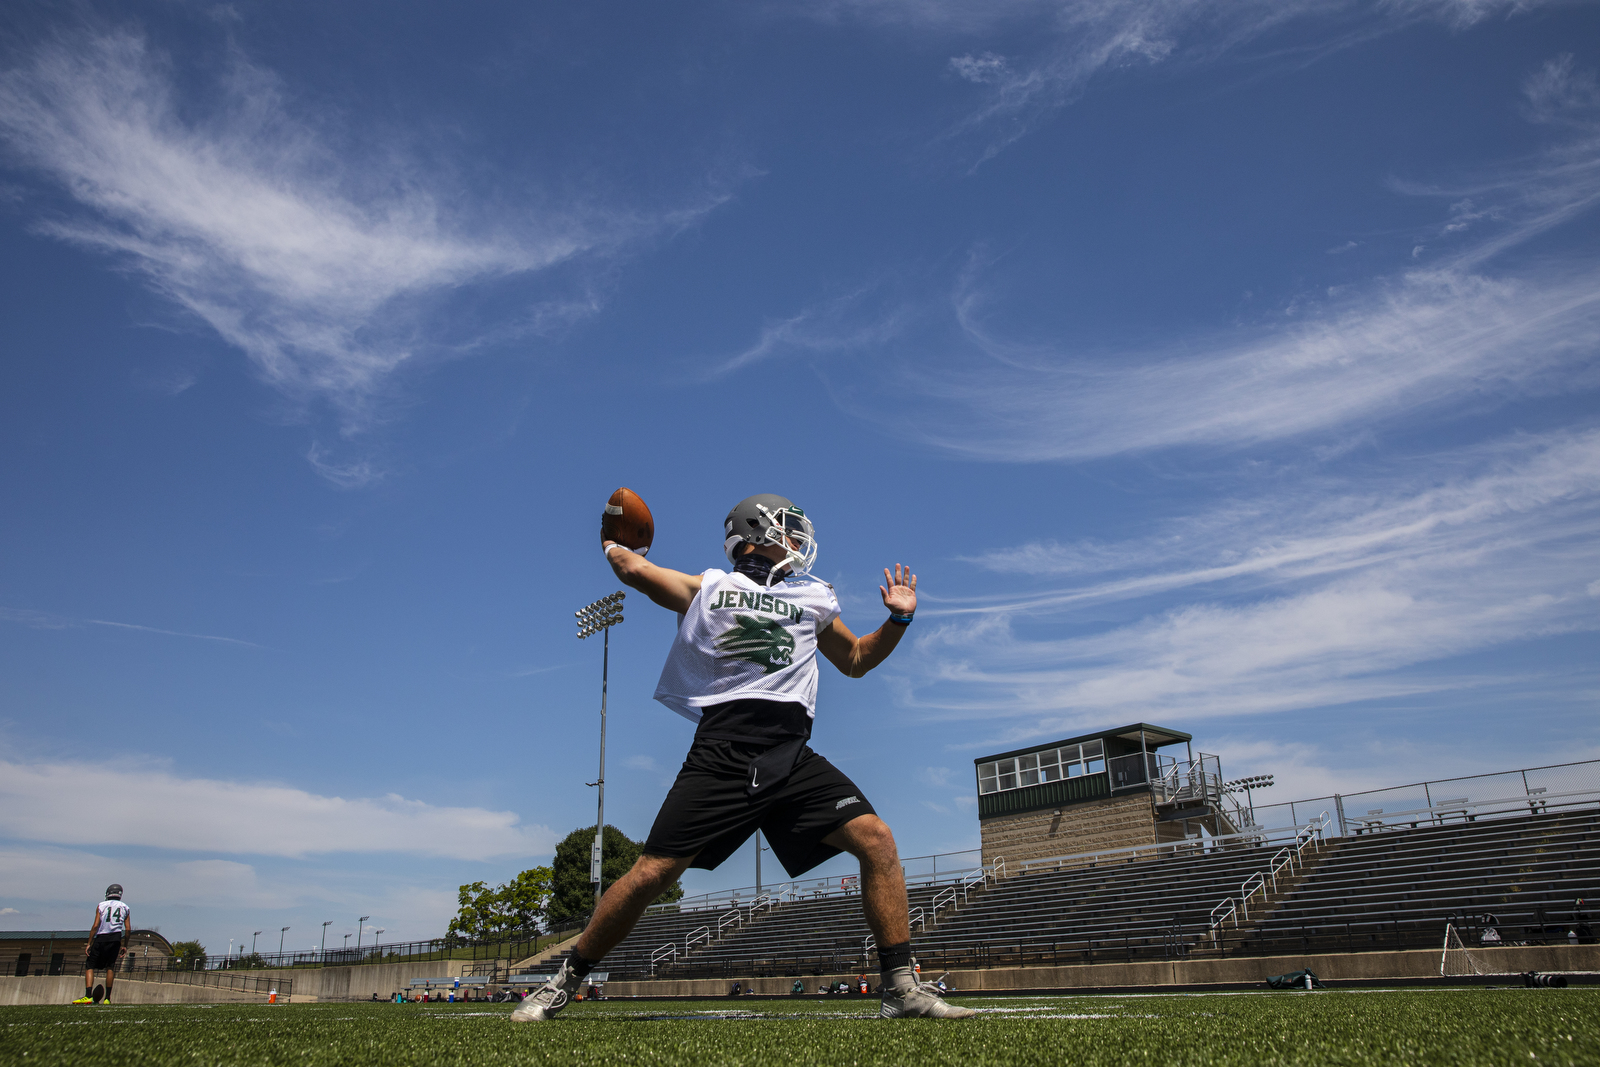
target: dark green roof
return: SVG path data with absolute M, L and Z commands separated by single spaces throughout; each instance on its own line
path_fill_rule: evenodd
M 1152 751 L 1167 745 L 1192 741 L 1192 735 L 1173 729 L 1145 723 L 1135 723 L 1130 725 L 1096 731 L 1060 740 L 1036 744 L 996 754 L 977 757 L 973 762 L 980 763 L 1007 758 L 1052 748 L 1081 743 L 1086 741 L 1116 738 L 1138 742 L 1140 731 L 1144 731 L 1146 747 Z
M 0 940 L 39 940 L 85 938 L 89 937 L 89 930 L 52 930 L 30 931 L 0 931 Z

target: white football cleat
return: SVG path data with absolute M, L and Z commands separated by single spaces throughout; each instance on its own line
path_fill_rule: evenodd
M 943 998 L 936 984 L 929 982 L 918 983 L 910 967 L 895 969 L 885 975 L 879 1017 L 884 1018 L 966 1018 L 978 1014 L 975 1010 L 949 1004 Z
M 511 1021 L 517 1022 L 548 1021 L 567 1005 L 571 996 L 579 990 L 584 980 L 569 971 L 568 961 L 564 959 L 558 972 L 540 988 L 525 998 L 511 1014 Z

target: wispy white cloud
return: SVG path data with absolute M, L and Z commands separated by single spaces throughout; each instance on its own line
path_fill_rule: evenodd
M 851 298 L 818 304 L 764 330 L 757 343 L 719 368 L 722 372 L 786 351 L 860 351 L 873 356 L 872 371 L 834 389 L 840 402 L 889 390 L 919 401 L 900 410 L 897 435 L 968 456 L 999 461 L 1069 461 L 1185 447 L 1227 449 L 1301 437 L 1327 459 L 1359 447 L 1386 420 L 1592 386 L 1600 350 L 1600 274 L 1589 255 L 1555 254 L 1501 268 L 1508 252 L 1556 230 L 1600 204 L 1600 122 L 1574 123 L 1545 152 L 1444 185 L 1393 181 L 1397 193 L 1441 199 L 1444 219 L 1420 237 L 1416 258 L 1429 251 L 1425 265 L 1301 298 L 1251 324 L 1147 344 L 1080 351 L 1051 340 L 1013 340 L 1007 333 L 988 274 L 996 263 L 980 247 L 961 270 L 941 315 L 930 300 Z M 865 403 L 876 422 L 885 416 L 875 403 Z M 1555 82 L 1575 76 L 1559 63 Z
M 1305 435 L 1477 397 L 1504 397 L 1548 390 L 1556 370 L 1590 364 L 1600 344 L 1600 273 L 1586 266 L 1511 280 L 1452 270 L 1419 271 L 1332 302 L 1320 313 L 1288 326 L 1191 342 L 1172 351 L 1120 352 L 1114 357 L 1074 357 L 1001 341 L 971 314 L 962 321 L 963 336 L 990 360 L 944 368 L 929 361 L 907 369 L 906 376 L 934 407 L 902 430 L 932 445 L 983 458 L 1028 461 L 1078 459 L 1182 446 L 1234 446 Z
M 948 616 L 914 644 L 913 699 L 921 707 L 1012 722 L 1013 735 L 1028 736 L 1127 714 L 1207 717 L 1284 710 L 1469 687 L 1499 680 L 1493 672 L 1432 675 L 1420 667 L 1430 661 L 1555 633 L 1600 629 L 1600 610 L 1586 589 L 1600 569 L 1600 430 L 1523 439 L 1438 460 L 1414 458 L 1386 489 L 1353 493 L 1327 481 L 1172 523 L 1161 536 L 1121 544 L 1076 546 L 1032 545 L 982 558 L 995 571 L 1104 576 L 1084 584 L 968 602 L 929 601 L 922 613 L 931 620 Z M 1179 603 L 1095 633 L 1042 637 L 1040 627 L 1073 622 L 1081 608 L 1158 597 Z
M 821 0 L 802 9 L 813 16 L 835 21 L 846 18 L 956 37 L 981 38 L 1018 25 L 1034 25 L 1034 46 L 1029 55 L 1002 57 L 986 52 L 958 54 L 948 61 L 954 74 L 983 87 L 980 102 L 950 131 L 952 136 L 973 136 L 981 146 L 975 166 L 997 155 L 1061 108 L 1075 102 L 1100 72 L 1135 65 L 1212 62 L 1262 38 L 1285 23 L 1321 20 L 1312 50 L 1325 50 L 1428 20 L 1461 31 L 1491 18 L 1511 16 L 1562 0 L 1277 0 L 1018 0 L 1004 3 L 975 4 L 941 0 Z
M 27 609 L 0 608 L 0 620 L 17 623 L 35 629 L 57 630 L 96 626 L 231 644 L 254 648 L 264 647 L 256 643 L 232 637 L 177 631 L 137 624 L 90 618 L 75 619 Z
M 336 853 L 400 853 L 461 859 L 485 859 L 498 856 L 549 854 L 556 837 L 547 827 L 522 824 L 517 813 L 465 807 L 443 807 L 394 795 L 372 798 L 325 796 L 279 784 L 180 777 L 160 768 L 119 763 L 29 763 L 0 761 L 0 837 L 69 846 L 117 844 L 194 852 L 291 857 Z M 116 804 L 105 804 L 105 796 L 117 796 Z
M 397 150 L 369 153 L 329 142 L 326 119 L 315 126 L 295 118 L 289 95 L 274 76 L 239 57 L 210 104 L 180 96 L 171 62 L 130 31 L 61 37 L 40 47 L 0 75 L 0 134 L 16 158 L 54 179 L 71 196 L 71 210 L 39 220 L 41 232 L 108 253 L 245 352 L 266 381 L 294 398 L 324 397 L 338 408 L 346 433 L 370 423 L 374 404 L 396 369 L 423 356 L 472 348 L 475 337 L 440 337 L 425 312 L 465 286 L 542 272 L 586 254 L 615 250 L 624 242 L 682 224 L 718 201 L 654 215 L 575 204 L 559 209 L 480 204 L 482 215 L 472 215 L 424 162 Z M 362 485 L 380 473 L 367 462 L 335 463 L 316 447 L 307 458 L 336 485 Z M 562 321 L 593 302 L 559 299 L 528 314 L 518 327 L 537 330 L 547 317 Z
M 1576 70 L 1572 53 L 1563 53 L 1547 61 L 1524 82 L 1524 91 L 1530 119 L 1540 123 L 1592 122 L 1600 105 L 1600 86 L 1593 71 Z
M 756 342 L 741 352 L 714 365 L 710 372 L 714 376 L 723 375 L 786 353 L 824 355 L 878 347 L 897 335 L 903 327 L 906 313 L 903 307 L 883 311 L 868 304 L 865 299 L 872 287 L 863 287 L 854 291 L 810 307 L 793 316 L 766 324 Z

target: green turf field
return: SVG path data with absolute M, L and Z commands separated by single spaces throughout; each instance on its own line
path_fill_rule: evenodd
M 0 1061 L 8 1065 L 201 1065 L 234 1064 L 357 1065 L 464 1064 L 655 1065 L 786 1064 L 851 1065 L 1024 1064 L 1120 1065 L 1149 1063 L 1266 1065 L 1273 1064 L 1600 1064 L 1600 988 L 1563 990 L 1485 989 L 960 999 L 988 1014 L 966 1021 L 876 1020 L 876 999 L 858 1001 L 608 1002 L 576 1004 L 550 1024 L 511 1025 L 504 1005 L 388 1005 L 16 1007 L 0 1009 Z

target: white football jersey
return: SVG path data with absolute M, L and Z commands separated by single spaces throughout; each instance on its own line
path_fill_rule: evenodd
M 813 718 L 818 680 L 817 635 L 841 613 L 832 585 L 808 575 L 764 587 L 743 574 L 713 569 L 703 572 L 701 588 L 685 613 L 679 616 L 679 626 L 653 698 L 697 724 L 703 707 L 739 699 L 757 699 L 801 703 Z
M 96 930 L 97 935 L 113 933 L 122 934 L 127 933 L 127 922 L 131 912 L 129 907 L 121 901 L 108 899 L 98 903 L 97 908 L 99 921 Z

